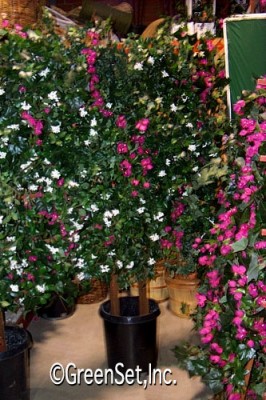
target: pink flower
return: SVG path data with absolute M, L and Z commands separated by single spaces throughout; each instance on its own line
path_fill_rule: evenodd
M 124 115 L 120 115 L 116 120 L 116 126 L 122 129 L 125 129 L 127 125 L 126 117 Z
M 199 307 L 204 307 L 206 303 L 207 300 L 206 295 L 198 293 L 196 293 L 197 305 L 198 303 Z
M 210 346 L 211 350 L 215 351 L 217 354 L 222 354 L 223 352 L 222 346 L 221 348 L 217 343 L 212 343 Z
M 245 101 L 244 100 L 240 100 L 236 102 L 233 107 L 233 110 L 236 114 L 241 115 L 243 114 L 243 109 L 245 105 Z
M 250 348 L 254 348 L 255 344 L 253 340 L 252 341 L 251 339 L 247 341 L 247 346 Z
M 224 256 L 228 254 L 232 251 L 232 249 L 230 245 L 222 245 L 220 249 L 221 256 L 222 255 Z
M 221 357 L 218 355 L 210 355 L 210 356 L 209 358 L 211 362 L 215 364 L 219 364 L 221 360 Z
M 64 178 L 60 178 L 57 182 L 57 186 L 60 187 L 62 187 L 64 184 Z
M 138 186 L 140 182 L 140 181 L 136 179 L 132 179 L 131 182 L 132 185 L 134 186 Z
M 128 152 L 128 147 L 126 143 L 123 143 L 121 142 L 117 144 L 117 152 L 120 154 L 124 154 Z
M 149 189 L 151 186 L 152 185 L 148 182 L 144 182 L 143 184 L 143 188 L 145 189 Z
M 32 255 L 28 257 L 29 262 L 36 262 L 38 258 L 37 256 Z
M 2 21 L 2 27 L 5 28 L 9 26 L 9 20 L 5 19 Z
M 245 274 L 246 270 L 246 267 L 241 265 L 237 265 L 236 264 L 232 265 L 231 269 L 234 274 L 242 275 Z
M 148 129 L 149 123 L 149 119 L 145 118 L 144 118 L 140 120 L 136 123 L 135 128 L 136 126 L 136 130 L 137 128 L 140 132 L 144 132 Z
M 149 170 L 153 169 L 153 166 L 152 161 L 150 157 L 146 158 L 141 160 L 141 165 L 143 169 L 143 175 L 146 175 Z
M 127 177 L 131 176 L 132 172 L 132 166 L 127 160 L 123 160 L 120 164 L 120 168 L 124 176 Z

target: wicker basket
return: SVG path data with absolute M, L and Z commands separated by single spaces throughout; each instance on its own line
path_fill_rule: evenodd
M 15 24 L 19 24 L 23 26 L 29 26 L 36 23 L 40 17 L 41 7 L 45 4 L 45 0 L 0 0 L 0 25 L 4 19 L 9 21 L 11 25 Z
M 91 289 L 89 293 L 82 295 L 77 298 L 77 303 L 80 304 L 90 304 L 97 303 L 102 301 L 107 297 L 108 291 L 108 287 L 105 283 L 101 281 L 96 279 L 92 279 L 91 282 Z

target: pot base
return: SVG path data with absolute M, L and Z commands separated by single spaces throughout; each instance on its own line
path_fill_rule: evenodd
M 156 337 L 156 320 L 160 313 L 159 305 L 152 299 L 149 300 L 149 314 L 142 316 L 138 315 L 139 305 L 139 297 L 121 297 L 120 302 L 121 316 L 114 316 L 110 314 L 110 300 L 103 303 L 100 308 L 100 314 L 104 321 L 105 335 L 108 364 L 109 368 L 117 372 L 117 367 L 122 373 L 130 369 L 136 372 L 136 368 L 143 373 L 147 373 L 156 368 L 158 353 Z

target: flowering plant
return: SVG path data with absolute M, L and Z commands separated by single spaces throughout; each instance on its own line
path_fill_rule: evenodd
M 265 165 L 259 159 L 259 154 L 266 154 L 266 123 L 265 119 L 266 99 L 265 89 L 258 89 L 253 93 L 247 93 L 234 105 L 237 120 L 236 126 L 237 130 L 234 137 L 225 137 L 228 159 L 228 165 L 231 171 L 230 179 L 218 195 L 221 209 L 216 222 L 211 230 L 212 239 L 199 245 L 201 253 L 199 263 L 207 269 L 198 292 L 198 308 L 195 318 L 196 327 L 200 335 L 202 345 L 198 346 L 185 345 L 186 354 L 182 362 L 192 375 L 200 375 L 215 393 L 222 392 L 227 400 L 241 400 L 245 395 L 253 399 L 261 399 L 266 389 L 262 378 L 265 371 L 265 338 L 266 332 L 265 319 L 266 297 L 265 272 L 265 256 L 266 242 L 261 235 L 261 229 L 266 222 L 265 189 L 266 180 Z M 178 357 L 183 352 L 184 348 L 176 347 Z M 251 369 L 249 387 L 247 392 L 247 379 Z
M 120 43 L 111 43 L 105 48 L 93 43 L 83 51 L 87 58 L 90 91 L 93 99 L 90 115 L 94 115 L 88 146 L 90 150 L 86 160 L 88 191 L 88 205 L 77 251 L 77 262 L 87 267 L 88 272 L 109 280 L 113 273 L 118 274 L 122 286 L 127 286 L 134 275 L 139 281 L 152 277 L 156 260 L 160 259 L 170 247 L 180 250 L 169 240 L 168 235 L 175 234 L 174 223 L 192 245 L 192 230 L 186 230 L 185 221 L 177 220 L 179 203 L 185 206 L 190 201 L 190 213 L 184 214 L 193 223 L 203 216 L 204 224 L 209 226 L 209 209 L 206 204 L 204 212 L 200 195 L 207 188 L 208 196 L 212 193 L 218 171 L 223 169 L 219 158 L 220 146 L 226 120 L 223 100 L 226 81 L 222 64 L 215 64 L 216 49 L 211 39 L 207 37 L 197 40 L 195 36 L 189 36 L 184 25 L 179 25 L 174 32 L 167 24 L 160 29 L 155 37 L 145 40 L 132 36 Z M 210 172 L 205 175 L 199 171 L 205 170 Z M 210 165 L 218 166 L 211 171 Z M 189 194 L 189 201 L 184 197 Z
M 72 279 L 82 271 L 72 262 L 73 252 L 76 245 L 80 214 L 77 205 L 79 185 L 76 181 L 76 177 L 83 174 L 82 165 L 77 162 L 84 148 L 80 145 L 81 137 L 87 133 L 87 128 L 84 123 L 84 112 L 83 105 L 87 97 L 87 80 L 85 59 L 80 50 L 84 46 L 85 30 L 71 28 L 64 38 L 56 34 L 48 16 L 42 31 L 23 30 L 18 24 L 10 28 L 8 21 L 3 21 L 3 27 L 0 31 L 1 38 L 0 97 L 1 110 L 0 121 L 0 205 L 0 246 L 1 250 L 0 289 L 0 301 L 1 307 L 13 309 L 23 306 L 27 311 L 46 303 L 55 292 L 61 295 L 70 303 L 74 302 L 77 295 L 77 286 Z

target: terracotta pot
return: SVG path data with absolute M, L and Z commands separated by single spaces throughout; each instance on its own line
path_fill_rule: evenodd
M 166 283 L 168 288 L 169 294 L 169 307 L 172 312 L 176 315 L 182 318 L 190 318 L 191 314 L 196 310 L 197 304 L 196 295 L 200 280 L 197 277 L 197 273 L 186 275 L 175 275 L 174 277 L 166 276 Z

